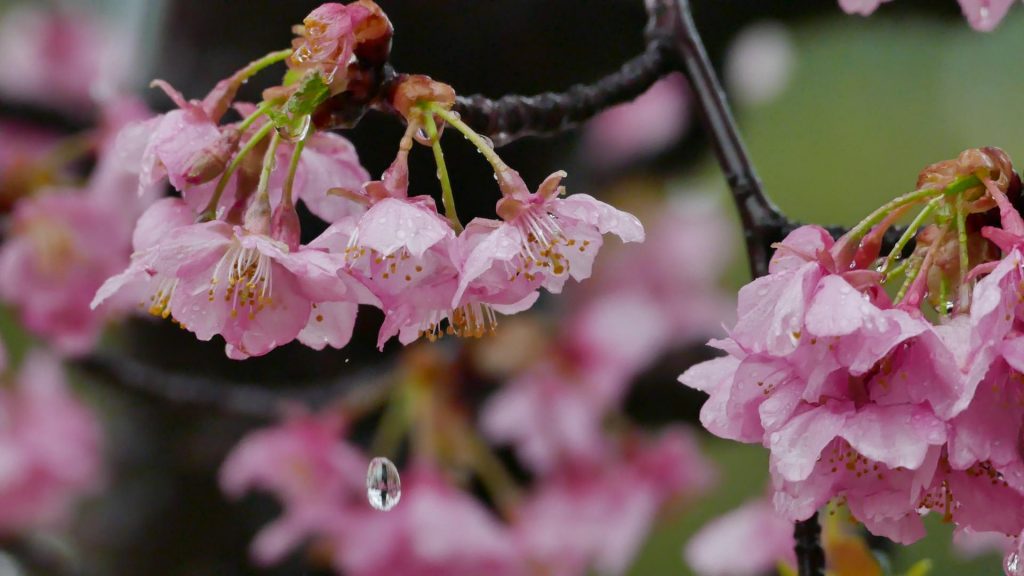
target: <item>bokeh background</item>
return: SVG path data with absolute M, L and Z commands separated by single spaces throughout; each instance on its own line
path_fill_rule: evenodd
M 852 224 L 878 204 L 913 187 L 919 169 L 969 147 L 996 145 L 1015 157 L 1024 155 L 1024 116 L 1017 111 L 1024 84 L 1020 63 L 1024 48 L 1024 10 L 1014 10 L 994 33 L 975 33 L 962 21 L 954 1 L 899 0 L 868 19 L 845 15 L 829 0 L 693 0 L 695 18 L 729 94 L 749 149 L 770 196 L 795 220 L 825 224 Z M 102 387 L 87 386 L 87 393 L 109 418 L 114 489 L 86 507 L 79 531 L 85 554 L 98 554 L 116 574 L 249 574 L 244 552 L 254 529 L 275 507 L 269 500 L 230 506 L 218 493 L 213 472 L 229 448 L 254 423 L 180 408 Z M 428 74 L 452 84 L 460 93 L 506 94 L 557 90 L 599 78 L 642 49 L 645 17 L 641 0 L 379 0 L 396 27 L 393 62 L 397 69 Z M 138 92 L 157 110 L 169 106 L 160 93 L 144 88 L 151 77 L 164 78 L 192 97 L 252 58 L 290 42 L 289 26 L 318 4 L 312 1 L 71 0 L 49 4 L 100 15 L 122 33 L 114 50 L 128 63 L 114 83 Z M 601 162 L 578 130 L 551 138 L 519 140 L 501 152 L 531 183 L 564 166 L 572 190 L 627 195 L 638 187 L 663 187 L 675 194 L 711 194 L 732 218 L 726 188 L 686 97 L 687 125 L 671 145 L 622 163 Z M 374 353 L 372 317 L 353 346 L 333 356 L 290 347 L 240 365 L 223 359 L 219 346 L 203 346 L 168 326 L 139 321 L 121 332 L 118 344 L 150 362 L 169 369 L 291 387 L 387 361 L 396 350 Z M 692 574 L 682 561 L 682 545 L 706 521 L 764 492 L 768 458 L 760 447 L 738 445 L 703 436 L 706 453 L 722 467 L 718 487 L 648 539 L 630 575 Z M 641 422 L 696 421 L 701 395 L 681 390 L 673 375 L 703 354 L 697 342 L 642 375 L 626 405 Z M 925 556 L 935 560 L 935 575 L 998 574 L 999 560 L 995 553 L 968 560 L 952 551 L 949 527 L 931 521 L 928 539 L 909 548 L 891 550 L 897 569 Z M 458 197 L 463 216 L 486 215 L 493 205 L 488 168 L 467 145 L 455 141 L 446 151 L 458 187 L 483 191 Z M 349 134 L 371 175 L 386 168 L 402 128 L 390 118 L 372 115 Z M 26 119 L 62 132 L 90 123 L 93 112 L 48 102 L 22 101 L 9 94 L 2 98 L 0 116 Z M 737 251 L 728 261 L 721 288 L 733 292 L 748 279 L 745 255 Z M 4 336 L 16 353 L 27 340 L 7 314 Z M 0 26 L 19 1 L 0 0 Z M 433 171 L 427 154 L 414 159 L 413 171 Z M 259 82 L 245 87 L 247 97 L 258 97 Z M 302 574 L 295 564 L 270 573 Z M 433 179 L 417 182 L 430 194 Z

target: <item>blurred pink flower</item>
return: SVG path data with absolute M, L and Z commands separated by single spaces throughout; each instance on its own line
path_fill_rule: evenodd
M 523 560 L 517 552 L 516 544 L 507 527 L 497 519 L 476 499 L 446 482 L 437 471 L 420 464 L 403 477 L 403 497 L 400 505 L 386 513 L 377 512 L 364 505 L 352 511 L 349 520 L 341 523 L 334 542 L 335 564 L 341 572 L 354 576 L 367 576 L 381 574 L 399 574 L 411 576 L 474 576 L 484 574 L 498 576 L 516 576 L 527 573 Z
M 30 123 L 18 121 L 2 120 L 0 124 L 0 133 L 4 134 L 0 141 L 0 178 L 6 175 L 8 171 L 19 166 L 24 166 L 37 161 L 44 157 L 60 140 L 60 134 L 37 127 Z
M 980 31 L 991 31 L 1000 23 L 1015 0 L 959 0 L 963 14 L 973 28 Z M 875 11 L 879 5 L 890 0 L 839 0 L 840 7 L 848 13 L 854 13 L 866 16 Z
M 15 209 L 10 234 L 0 250 L 0 296 L 16 307 L 26 328 L 50 340 L 66 354 L 81 354 L 89 351 L 106 321 L 106 316 L 93 313 L 88 304 L 104 280 L 124 267 L 130 253 L 128 223 L 93 196 L 74 190 L 52 190 L 47 194 L 19 201 Z
M 229 497 L 238 498 L 252 490 L 268 491 L 280 500 L 284 510 L 280 517 L 262 530 L 253 542 L 252 553 L 261 565 L 276 563 L 308 537 L 330 533 L 343 515 L 354 495 L 364 490 L 367 459 L 357 449 L 342 441 L 343 424 L 337 416 L 327 413 L 321 415 L 295 414 L 278 426 L 250 433 L 235 448 L 224 463 L 220 475 L 221 488 Z
M 656 154 L 677 142 L 688 129 L 690 121 L 690 95 L 686 79 L 681 74 L 672 74 L 654 83 L 646 92 L 629 103 L 619 105 L 602 112 L 587 124 L 583 137 L 583 144 L 586 157 L 597 165 L 605 163 L 624 164 Z
M 96 101 L 120 92 L 132 68 L 134 51 L 128 49 L 127 35 L 80 7 L 72 8 L 65 5 L 58 9 L 51 9 L 23 2 L 0 13 L 0 93 L 18 100 L 69 109 L 77 113 L 91 108 Z
M 657 516 L 671 500 L 685 496 L 693 497 L 709 487 L 714 473 L 699 451 L 690 432 L 672 428 L 655 440 L 626 450 L 622 460 L 611 459 L 594 465 L 564 469 L 556 475 L 543 480 L 518 511 L 514 525 L 515 534 L 527 558 L 542 565 L 553 576 L 582 574 L 589 567 L 604 575 L 622 574 L 631 564 Z
M 689 566 L 700 576 L 757 576 L 773 572 L 780 562 L 795 565 L 794 542 L 791 522 L 775 512 L 770 501 L 759 499 L 748 502 L 706 524 L 686 543 L 684 557 Z
M 28 355 L 12 387 L 0 386 L 0 534 L 53 526 L 66 520 L 76 499 L 97 489 L 101 480 L 101 429 L 93 414 L 70 394 L 59 362 L 53 357 L 41 352 L 33 352 Z
M 560 366 L 555 362 L 546 362 L 529 370 L 523 375 L 504 386 L 489 397 L 481 412 L 480 425 L 485 434 L 494 442 L 514 445 L 518 456 L 531 470 L 542 475 L 550 474 L 566 463 L 599 461 L 607 449 L 607 441 L 600 426 L 608 406 L 590 386 L 591 382 L 573 375 L 570 368 Z

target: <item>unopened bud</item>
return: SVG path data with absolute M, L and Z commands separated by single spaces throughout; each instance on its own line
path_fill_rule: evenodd
M 240 130 L 236 127 L 225 127 L 221 133 L 220 137 L 209 146 L 195 153 L 189 161 L 185 173 L 185 180 L 188 184 L 195 185 L 206 183 L 221 175 L 224 171 L 238 147 L 241 135 Z
M 293 251 L 299 247 L 301 235 L 300 220 L 293 204 L 289 202 L 287 203 L 282 201 L 273 212 L 271 223 L 271 237 L 284 243 Z
M 441 82 L 435 81 L 428 76 L 422 75 L 410 75 L 401 79 L 397 84 L 392 95 L 392 106 L 407 120 L 411 120 L 413 108 L 419 103 L 430 102 L 440 105 L 446 109 L 450 109 L 454 105 L 456 94 L 452 87 Z

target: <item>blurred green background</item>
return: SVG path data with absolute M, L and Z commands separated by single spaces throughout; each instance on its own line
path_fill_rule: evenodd
M 1024 52 L 1024 16 L 1017 7 L 993 34 L 974 33 L 963 21 L 930 18 L 926 15 L 818 18 L 786 24 L 795 50 L 791 81 L 775 100 L 756 106 L 736 106 L 743 133 L 769 195 L 789 216 L 803 222 L 851 225 L 888 199 L 913 188 L 919 170 L 931 163 L 956 156 L 964 148 L 993 145 L 1005 149 L 1012 158 L 1024 157 L 1024 116 L 1018 110 L 1024 85 L 1020 60 Z M 767 452 L 759 446 L 743 446 L 708 437 L 706 448 L 722 469 L 721 484 L 715 494 L 696 503 L 693 513 L 655 534 L 632 570 L 631 575 L 692 574 L 681 562 L 681 546 L 705 521 L 764 493 L 767 480 Z M 932 515 L 926 540 L 897 552 L 894 564 L 898 572 L 922 557 L 934 560 L 934 576 L 985 576 L 1002 574 L 1000 557 L 993 555 L 969 561 L 958 557 L 951 548 L 951 528 Z M 725 203 L 729 201 L 713 158 L 709 157 L 691 177 L 717 186 Z M 728 281 L 734 289 L 748 279 L 745 257 L 739 256 Z

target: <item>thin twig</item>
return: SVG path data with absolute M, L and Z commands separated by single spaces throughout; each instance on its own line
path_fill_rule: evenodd
M 806 520 L 796 523 L 794 530 L 795 547 L 799 576 L 825 576 L 825 555 L 820 543 L 821 527 L 818 520 L 818 514 L 816 513 Z
M 72 365 L 103 382 L 108 382 L 146 397 L 167 401 L 174 404 L 209 409 L 223 413 L 266 419 L 277 419 L 288 406 L 300 405 L 312 409 L 334 406 L 353 417 L 363 414 L 380 406 L 392 387 L 393 379 L 387 372 L 365 369 L 335 380 L 311 383 L 303 389 L 289 390 L 249 383 L 241 383 L 194 374 L 181 373 L 165 370 L 135 359 L 128 355 L 108 353 L 94 355 L 74 361 Z

